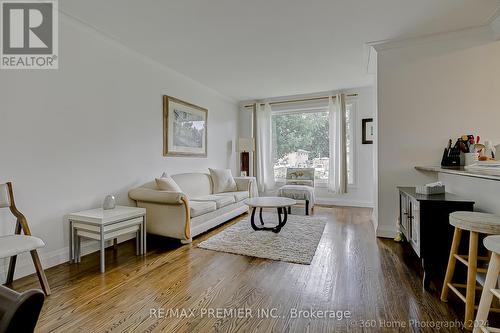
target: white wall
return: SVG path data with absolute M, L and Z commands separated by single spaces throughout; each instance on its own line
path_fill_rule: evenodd
M 487 28 L 478 28 L 416 41 L 412 43 L 385 48 L 378 49 L 378 188 L 378 228 L 377 232 L 378 236 L 393 237 L 396 231 L 396 220 L 398 203 L 396 186 L 421 184 L 435 180 L 435 176 L 418 172 L 412 168 L 417 165 L 439 165 L 444 147 L 450 138 L 455 139 L 465 133 L 479 134 L 483 140 L 490 139 L 499 144 L 500 140 L 500 42 L 492 42 L 491 33 Z
M 233 101 L 200 84 L 154 62 L 85 26 L 61 14 L 60 21 L 60 69 L 51 71 L 0 71 L 0 182 L 13 181 L 18 208 L 27 215 L 33 234 L 42 238 L 47 245 L 41 251 L 44 267 L 67 261 L 68 228 L 64 216 L 71 212 L 100 206 L 105 195 L 114 194 L 119 204 L 133 204 L 126 195 L 129 189 L 148 181 L 166 171 L 172 174 L 191 171 L 207 171 L 207 167 L 231 168 L 236 172 L 236 156 L 231 145 L 237 137 L 238 106 Z M 208 158 L 166 158 L 162 156 L 162 94 L 174 96 L 209 109 L 208 128 Z M 14 226 L 8 213 L 2 210 L 0 217 L 0 232 L 9 233 Z M 33 271 L 27 257 L 22 257 L 20 273 L 25 274 Z
M 361 120 L 364 118 L 375 118 L 374 102 L 375 94 L 375 90 L 371 87 L 352 88 L 344 91 L 346 94 L 357 93 L 357 108 L 355 117 L 356 129 L 355 127 L 356 145 L 355 149 L 356 159 L 356 184 L 349 188 L 348 194 L 336 195 L 329 192 L 326 187 L 315 187 L 317 203 L 329 205 L 341 205 L 352 206 L 373 207 L 374 203 L 374 190 L 373 155 L 374 145 L 361 144 L 362 138 L 362 129 Z M 243 108 L 240 111 L 239 123 L 240 121 L 239 130 L 244 137 L 251 135 L 251 110 Z M 269 100 L 282 100 L 297 99 L 321 96 L 325 96 L 328 92 L 313 93 L 315 94 L 290 96 L 273 98 Z M 249 100 L 239 104 L 250 104 Z M 324 102 L 318 102 L 317 104 L 323 106 Z M 265 195 L 273 195 L 271 193 Z

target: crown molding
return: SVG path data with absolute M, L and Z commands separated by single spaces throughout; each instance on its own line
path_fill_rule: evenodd
M 465 37 L 471 37 L 494 41 L 495 40 L 500 40 L 500 5 L 484 23 L 476 26 L 473 26 L 458 30 L 415 37 L 374 41 L 365 44 L 369 47 L 373 47 L 378 52 L 391 49 L 408 47 L 409 46 L 439 41 L 458 39 Z
M 365 68 L 366 74 L 372 75 L 376 75 L 377 66 L 376 62 L 377 60 L 376 51 L 374 47 L 367 44 L 365 44 L 364 47 L 364 56 Z
M 401 39 L 392 39 L 376 41 L 365 43 L 369 46 L 373 47 L 377 52 L 379 52 L 392 49 L 403 48 L 416 45 L 451 40 L 460 40 L 466 38 L 470 38 L 488 40 L 493 40 L 492 31 L 493 22 L 497 22 L 498 19 L 487 24 L 449 32 L 440 33 L 417 37 Z

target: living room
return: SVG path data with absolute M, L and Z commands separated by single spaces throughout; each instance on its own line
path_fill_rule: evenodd
M 0 122 L 0 332 L 34 331 L 41 332 L 103 331 L 134 332 L 286 331 L 301 332 L 484 331 L 498 325 L 495 282 L 500 270 L 499 168 L 500 76 L 500 4 L 498 0 L 352 1 L 168 1 L 160 2 L 47 0 L 32 1 L 1 1 Z

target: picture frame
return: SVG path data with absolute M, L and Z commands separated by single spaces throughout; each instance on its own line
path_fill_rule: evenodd
M 207 141 L 208 109 L 195 105 L 167 95 L 163 95 L 163 156 L 205 157 L 207 157 Z
M 362 144 L 373 144 L 374 137 L 374 133 L 373 118 L 364 118 L 366 119 L 362 119 Z

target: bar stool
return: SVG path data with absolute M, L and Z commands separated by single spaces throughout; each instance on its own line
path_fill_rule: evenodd
M 479 233 L 488 234 L 500 234 L 500 217 L 490 214 L 474 212 L 455 212 L 450 215 L 450 224 L 455 227 L 453 239 L 450 252 L 449 259 L 440 300 L 446 302 L 449 290 L 452 290 L 465 304 L 465 318 L 464 323 L 466 328 L 471 329 L 473 326 L 475 304 L 476 276 L 477 272 L 486 272 L 485 268 L 477 268 L 477 261 L 480 260 L 488 261 L 488 257 L 477 257 L 478 243 L 478 237 Z M 467 268 L 467 285 L 451 283 L 455 269 L 455 265 L 457 260 L 464 264 Z M 468 256 L 458 254 L 461 236 L 463 230 L 470 231 L 469 242 Z M 466 292 L 465 296 L 456 288 L 465 288 Z
M 497 286 L 498 278 L 500 271 L 500 234 L 495 236 L 489 236 L 484 239 L 483 244 L 492 253 L 481 297 L 475 322 L 474 333 L 483 332 L 488 332 L 497 330 L 499 329 L 490 328 L 485 326 L 491 306 L 493 295 L 500 299 L 500 289 L 495 289 Z

